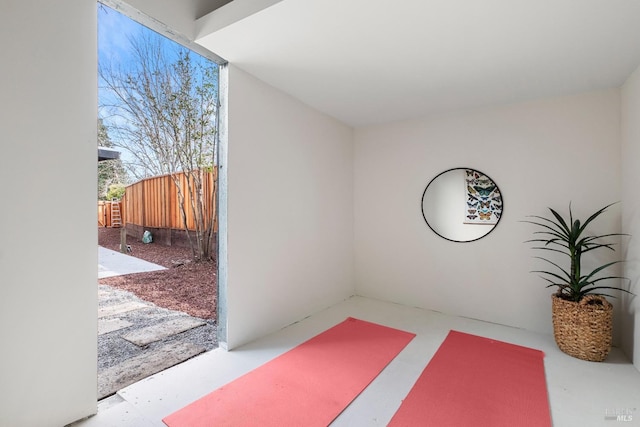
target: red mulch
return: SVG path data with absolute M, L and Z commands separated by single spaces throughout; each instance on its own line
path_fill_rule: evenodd
M 156 243 L 144 244 L 141 240 L 127 236 L 127 243 L 132 249 L 130 255 L 167 267 L 167 270 L 132 274 L 101 279 L 99 283 L 131 292 L 143 300 L 151 302 L 161 307 L 184 312 L 195 317 L 206 319 L 216 319 L 217 286 L 216 265 L 215 261 L 208 261 L 196 263 L 192 261 L 191 249 L 173 246 L 164 246 Z M 120 228 L 98 227 L 98 244 L 106 248 L 119 251 L 120 245 Z

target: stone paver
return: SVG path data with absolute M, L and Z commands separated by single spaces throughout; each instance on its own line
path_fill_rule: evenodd
M 149 344 L 194 328 L 205 325 L 207 323 L 200 319 L 189 317 L 179 317 L 174 319 L 170 319 L 154 325 L 138 329 L 121 337 L 126 340 L 140 347 L 143 347 Z
M 116 391 L 154 374 L 184 361 L 206 351 L 204 347 L 195 345 L 187 342 L 174 342 L 165 344 L 152 351 L 144 352 L 106 370 L 99 375 L 98 380 L 98 399 L 101 399 Z
M 124 303 L 110 306 L 102 307 L 98 308 L 98 318 L 102 318 L 116 315 L 146 307 L 150 305 L 141 302 L 135 301 L 130 301 Z
M 99 284 L 98 353 L 98 370 L 99 400 L 111 395 L 122 388 L 215 347 L 215 326 L 209 321 L 192 317 L 185 313 L 160 307 L 140 299 L 130 292 Z M 130 334 L 132 339 L 141 345 L 136 345 L 123 337 Z
M 98 319 L 98 335 L 101 335 L 112 332 L 122 329 L 126 328 L 132 325 L 132 323 L 128 321 L 118 318 L 112 319 Z

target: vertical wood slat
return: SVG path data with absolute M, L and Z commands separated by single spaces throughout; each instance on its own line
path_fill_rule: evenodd
M 98 226 L 106 227 L 107 225 L 106 217 L 105 212 L 105 202 L 103 201 L 98 201 Z
M 121 207 L 121 212 L 127 223 L 144 227 L 184 229 L 179 203 L 178 191 L 170 175 L 165 175 L 143 179 L 126 187 L 125 194 Z M 216 203 L 216 196 L 213 192 L 213 186 L 217 173 L 217 167 L 211 172 L 205 172 L 203 185 L 204 199 L 206 206 L 205 216 L 209 221 L 213 212 L 211 205 Z M 190 207 L 191 199 L 194 195 L 187 194 L 186 177 L 184 173 L 180 173 L 176 175 L 185 192 L 185 202 L 187 206 L 187 224 L 189 230 L 195 230 L 195 219 Z M 214 230 L 217 230 L 217 218 L 214 218 Z
M 98 203 L 98 226 L 103 227 L 112 227 L 111 209 L 112 201 L 104 201 L 100 200 Z M 126 216 L 124 212 L 124 207 L 126 203 L 124 196 L 123 199 L 117 203 L 120 205 L 121 219 L 122 224 L 126 224 Z

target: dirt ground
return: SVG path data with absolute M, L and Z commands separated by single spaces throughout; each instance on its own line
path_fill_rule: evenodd
M 196 317 L 216 320 L 217 289 L 216 264 L 214 261 L 196 263 L 191 261 L 191 249 L 185 248 L 164 246 L 154 243 L 146 244 L 142 243 L 141 239 L 128 236 L 126 243 L 132 247 L 130 255 L 167 267 L 167 270 L 142 273 L 99 279 L 99 283 L 131 292 L 143 300 L 151 302 L 161 307 L 184 312 Z M 114 228 L 98 227 L 98 244 L 109 249 L 119 251 L 120 245 L 120 228 Z

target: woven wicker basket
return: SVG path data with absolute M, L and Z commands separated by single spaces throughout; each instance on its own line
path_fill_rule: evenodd
M 560 350 L 571 356 L 588 361 L 604 361 L 611 349 L 612 337 L 612 321 L 613 307 L 604 297 L 595 295 L 588 295 L 579 302 L 567 301 L 553 294 L 552 299 L 552 311 L 554 334 L 555 340 Z

